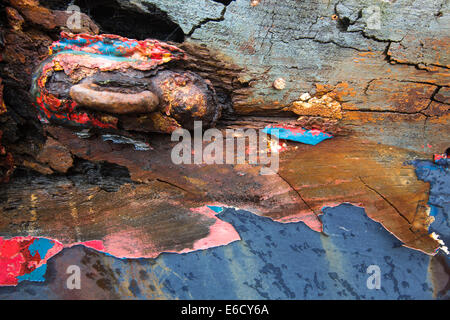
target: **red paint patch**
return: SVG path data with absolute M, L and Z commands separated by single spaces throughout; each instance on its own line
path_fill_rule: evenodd
M 45 257 L 40 257 L 39 252 L 36 252 L 33 256 L 30 252 L 29 247 L 37 238 L 31 237 L 18 237 L 6 240 L 0 237 L 0 286 L 14 286 L 18 284 L 18 277 L 30 273 L 41 266 L 47 263 L 47 260 L 61 251 L 63 247 L 61 243 L 51 240 L 54 244 L 52 248 L 47 253 Z
M 53 245 L 47 252 L 45 257 L 41 257 L 38 250 L 33 255 L 30 251 L 30 247 L 35 240 L 43 238 L 29 236 L 27 237 L 17 237 L 10 239 L 5 239 L 0 236 L 0 286 L 14 286 L 18 284 L 18 277 L 23 276 L 32 272 L 43 265 L 47 263 L 49 259 L 53 257 L 66 247 L 71 247 L 75 245 L 83 245 L 99 251 L 104 251 L 103 242 L 98 240 L 83 242 L 67 245 L 66 246 L 56 240 L 48 239 Z

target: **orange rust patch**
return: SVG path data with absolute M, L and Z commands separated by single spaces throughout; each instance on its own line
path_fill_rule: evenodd
M 335 86 L 327 84 L 315 84 L 316 90 L 316 96 L 321 96 L 327 94 L 334 99 L 340 102 L 342 102 L 344 97 L 346 96 L 350 96 L 352 97 L 356 96 L 356 92 L 354 88 L 350 87 L 349 83 L 344 81 L 339 83 Z
M 342 119 L 342 111 L 341 104 L 330 96 L 328 93 L 319 98 L 313 97 L 307 101 L 294 101 L 291 107 L 287 108 L 287 110 L 291 111 L 301 116 L 315 116 L 328 118 L 335 119 Z
M 435 86 L 426 84 L 410 82 L 402 82 L 382 79 L 384 80 L 375 80 L 370 83 L 366 91 L 367 98 L 365 107 L 371 110 L 375 110 L 398 111 L 412 113 L 418 112 L 424 109 L 429 105 L 431 97 L 436 88 Z M 384 97 L 384 100 L 380 101 L 379 97 Z M 376 101 L 371 98 L 376 97 Z
M 400 43 L 392 43 L 387 53 L 391 60 L 397 63 L 411 63 L 419 65 L 420 64 L 425 68 L 431 71 L 436 71 L 435 66 L 441 66 L 446 68 L 450 68 L 450 64 L 448 62 L 448 58 L 450 55 L 450 37 L 444 37 L 419 39 L 413 35 L 407 35 Z

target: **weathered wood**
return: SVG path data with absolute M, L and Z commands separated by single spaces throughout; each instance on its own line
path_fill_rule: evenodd
M 346 202 L 365 207 L 369 216 L 381 223 L 408 246 L 433 254 L 438 244 L 428 234 L 429 217 L 426 208 L 428 185 L 416 179 L 413 167 L 404 161 L 422 158 L 423 154 L 354 139 L 337 138 L 315 146 L 288 143 L 288 150 L 281 154 L 279 174 L 267 176 L 260 176 L 260 166 L 250 165 L 188 165 L 178 166 L 171 164 L 170 156 L 174 142 L 168 143 L 164 136 L 155 137 L 151 143 L 154 150 L 136 152 L 132 146 L 117 145 L 105 142 L 100 138 L 78 139 L 67 129 L 47 127 L 52 136 L 66 146 L 73 155 L 90 161 L 114 163 L 129 169 L 132 180 L 145 185 L 123 186 L 117 192 L 105 193 L 95 188 L 75 185 L 56 178 L 50 179 L 47 186 L 31 184 L 25 189 L 12 186 L 5 189 L 7 201 L 2 205 L 1 234 L 8 237 L 30 234 L 55 238 L 67 243 L 76 241 L 103 240 L 109 234 L 120 233 L 120 219 L 124 219 L 133 225 L 133 234 L 151 234 L 152 240 L 148 243 L 172 241 L 166 237 L 181 237 L 176 246 L 160 247 L 170 251 L 192 247 L 192 238 L 186 239 L 178 231 L 158 234 L 150 230 L 147 222 L 138 222 L 146 216 L 151 217 L 161 210 L 162 203 L 168 203 L 165 210 L 180 216 L 180 211 L 217 203 L 249 210 L 279 221 L 302 221 L 315 230 L 321 231 L 321 223 L 317 217 L 324 206 L 333 206 Z M 192 223 L 200 228 L 205 223 L 200 215 Z M 52 197 L 62 192 L 64 188 L 68 188 L 56 202 Z M 188 232 L 197 240 L 204 234 Z M 73 210 L 79 213 L 76 221 L 70 216 Z M 80 223 L 79 235 L 74 234 L 76 223 Z M 143 255 L 147 253 L 144 243 L 139 247 Z M 30 214 L 30 204 L 35 210 L 37 215 Z M 36 197 L 32 205 L 29 200 L 33 193 Z M 185 225 L 184 219 L 173 227 Z M 61 183 L 67 187 L 58 187 Z M 135 216 L 137 210 L 142 213 Z
M 260 177 L 258 167 L 242 165 L 231 166 L 201 165 L 175 166 L 170 159 L 171 142 L 168 136 L 147 136 L 154 150 L 137 152 L 130 146 L 112 145 L 98 137 L 82 140 L 66 129 L 40 126 L 27 94 L 33 68 L 46 56 L 47 47 L 65 27 L 63 20 L 54 18 L 61 14 L 37 5 L 37 1 L 8 0 L 11 9 L 2 29 L 5 39 L 2 52 L 1 76 L 5 85 L 5 100 L 9 112 L 1 119 L 5 146 L 14 155 L 15 163 L 45 174 L 70 171 L 71 159 L 80 158 L 95 162 L 107 162 L 126 167 L 131 177 L 130 184 L 108 193 L 86 184 L 76 185 L 59 176 L 51 176 L 48 185 L 28 183 L 20 188 L 14 183 L 1 189 L 5 200 L 1 205 L 0 234 L 8 237 L 30 234 L 57 238 L 66 243 L 84 240 L 105 239 L 112 234 L 127 237 L 120 226 L 129 223 L 138 235 L 146 234 L 137 250 L 144 255 L 152 250 L 183 250 L 207 234 L 211 221 L 200 216 L 191 217 L 189 209 L 207 204 L 218 203 L 244 208 L 280 221 L 303 221 L 316 230 L 320 230 L 319 214 L 322 206 L 348 202 L 364 206 L 371 217 L 381 222 L 408 246 L 432 254 L 438 244 L 426 234 L 429 218 L 426 209 L 427 185 L 417 180 L 412 167 L 404 163 L 408 160 L 430 157 L 447 149 L 450 133 L 448 99 L 448 61 L 449 5 L 445 0 L 397 1 L 355 0 L 261 1 L 253 7 L 249 0 L 235 0 L 226 5 L 211 0 L 193 1 L 171 0 L 116 0 L 122 9 L 147 15 L 156 9 L 183 30 L 186 39 L 180 46 L 188 53 L 189 59 L 182 67 L 196 72 L 212 82 L 226 111 L 218 128 L 260 128 L 273 123 L 325 129 L 336 137 L 315 147 L 288 143 L 288 150 L 282 156 L 279 175 Z M 178 222 L 163 232 L 154 225 L 168 222 L 156 214 L 161 210 Z M 380 12 L 379 26 L 372 26 L 373 10 Z M 274 80 L 284 79 L 285 86 L 274 86 Z M 134 205 L 141 209 L 142 217 L 132 210 Z M 315 100 L 301 100 L 306 92 Z M 96 211 L 92 223 L 89 208 Z M 74 210 L 78 213 L 78 221 L 70 214 Z M 318 112 L 304 110 L 312 105 Z M 56 156 L 65 160 L 55 164 Z M 159 243 L 156 249 L 149 246 L 153 243 Z M 170 203 L 161 208 L 161 201 Z
M 254 6 L 247 0 L 231 1 L 228 6 L 215 3 L 155 0 L 141 0 L 132 4 L 125 0 L 119 0 L 120 5 L 144 12 L 146 3 L 153 5 L 164 11 L 188 35 L 182 47 L 191 54 L 192 63 L 187 66 L 207 77 L 231 99 L 234 113 L 238 115 L 292 115 L 291 107 L 305 91 L 313 95 L 325 85 L 331 90 L 339 91 L 337 99 L 342 105 L 343 117 L 340 125 L 374 141 L 419 151 L 441 152 L 447 148 L 448 126 L 449 105 L 437 97 L 444 95 L 448 87 L 449 47 L 449 6 L 447 1 L 391 1 L 381 2 L 373 0 L 359 1 L 350 0 L 340 1 L 288 1 L 284 2 L 265 0 Z M 282 77 L 287 84 L 284 90 L 273 89 L 273 81 Z M 304 118 L 299 122 L 305 126 L 312 121 Z M 330 123 L 321 121 L 325 128 L 330 127 Z M 431 133 L 440 131 L 444 135 L 436 135 Z M 192 12 L 196 12 L 196 18 L 191 18 Z

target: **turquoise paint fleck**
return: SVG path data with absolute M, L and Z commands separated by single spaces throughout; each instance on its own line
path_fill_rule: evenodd
M 207 207 L 217 213 L 221 213 L 224 209 L 223 207 L 217 206 L 209 206 Z
M 48 251 L 54 246 L 54 242 L 48 239 L 44 238 L 36 238 L 33 242 L 28 248 L 31 255 L 35 256 L 38 252 L 41 259 L 44 259 Z
M 263 129 L 263 132 L 277 137 L 279 139 L 289 140 L 311 145 L 316 145 L 321 142 L 327 139 L 331 139 L 332 135 L 322 132 L 317 133 L 317 131 L 307 130 L 303 132 L 295 132 L 287 128 L 275 127 L 267 127 Z

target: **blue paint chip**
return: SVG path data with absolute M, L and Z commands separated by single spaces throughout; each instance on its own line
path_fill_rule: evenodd
M 318 130 L 306 130 L 303 132 L 295 132 L 291 129 L 279 127 L 267 127 L 263 129 L 263 132 L 274 136 L 278 138 L 278 139 L 289 140 L 306 144 L 312 145 L 316 145 L 321 142 L 327 139 L 331 139 L 332 135 L 322 132 Z
M 38 252 L 41 259 L 44 259 L 48 251 L 54 246 L 54 242 L 48 239 L 44 238 L 38 238 L 33 241 L 33 242 L 29 247 L 28 249 L 31 255 L 35 256 Z
M 210 209 L 217 213 L 219 213 L 223 212 L 224 208 L 219 206 L 206 206 Z
M 47 265 L 45 264 L 37 268 L 30 273 L 20 276 L 17 277 L 18 281 L 20 282 L 24 281 L 43 282 L 45 281 L 45 276 L 44 278 L 47 269 Z
M 92 40 L 88 43 L 87 39 L 81 38 L 71 39 L 67 39 L 63 38 L 58 43 L 54 44 L 52 49 L 54 53 L 58 53 L 62 51 L 69 51 L 71 46 L 81 47 L 79 48 L 87 47 L 91 48 L 101 54 L 120 57 L 126 55 L 126 49 L 132 49 L 138 45 L 137 41 L 132 41 L 128 43 L 125 42 L 120 39 L 105 38 L 105 40 Z
M 438 208 L 436 206 L 430 205 L 430 216 L 434 216 L 433 217 L 437 216 L 438 212 Z

